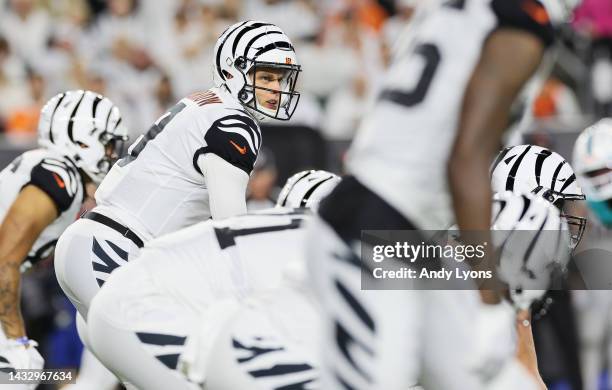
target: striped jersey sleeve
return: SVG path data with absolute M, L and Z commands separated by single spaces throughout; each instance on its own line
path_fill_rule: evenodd
M 226 111 L 230 114 L 221 117 L 214 121 L 204 136 L 206 145 L 200 152 L 201 154 L 210 153 L 215 154 L 248 174 L 252 171 L 262 141 L 260 128 L 255 121 L 243 111 L 231 109 Z
M 52 199 L 56 206 L 59 214 L 69 209 L 75 199 L 78 192 L 78 186 L 81 185 L 81 178 L 77 168 L 61 160 L 47 157 L 40 161 L 41 162 L 32 168 L 30 181 L 25 185 L 33 185 L 37 187 L 47 194 Z

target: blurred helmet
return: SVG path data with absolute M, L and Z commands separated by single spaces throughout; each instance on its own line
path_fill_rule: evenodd
M 492 218 L 492 233 L 494 244 L 500 253 L 499 278 L 510 287 L 512 302 L 519 308 L 527 309 L 532 302 L 542 297 L 547 289 L 554 274 L 563 270 L 569 259 L 569 237 L 567 225 L 561 217 L 558 209 L 541 197 L 534 194 L 519 194 L 506 191 L 494 195 Z
M 301 67 L 298 63 L 294 48 L 290 40 L 279 27 L 273 24 L 257 21 L 245 21 L 233 25 L 226 29 L 217 41 L 214 50 L 214 65 L 213 80 L 218 87 L 224 86 L 256 119 L 263 120 L 268 117 L 273 119 L 286 120 L 290 119 L 298 104 L 300 95 L 295 90 L 298 76 L 301 71 Z M 282 75 L 279 81 L 280 89 L 270 89 L 256 83 L 255 76 L 258 71 L 274 69 L 280 71 Z M 256 99 L 255 90 L 264 90 L 279 94 L 275 109 L 266 107 Z
M 305 208 L 317 209 L 320 201 L 331 192 L 336 185 L 341 181 L 340 177 L 332 173 L 322 170 L 310 170 L 297 173 L 288 179 L 281 192 L 278 197 L 276 207 L 301 208 Z
M 114 162 L 122 152 L 124 144 L 127 139 L 127 130 L 122 124 L 122 119 L 119 110 L 108 98 L 90 91 L 75 90 L 58 94 L 49 100 L 42 109 L 38 127 L 38 141 L 41 146 L 55 151 L 73 159 L 76 165 L 95 183 L 100 183 Z
M 499 153 L 491 168 L 491 175 L 492 189 L 494 193 L 509 191 L 522 194 L 527 193 L 532 193 L 540 195 L 553 204 L 561 211 L 561 216 L 569 225 L 571 232 L 570 248 L 574 249 L 581 240 L 586 224 L 586 219 L 570 214 L 571 202 L 585 199 L 583 192 L 577 183 L 575 174 L 569 163 L 559 154 L 542 147 L 533 145 L 520 145 L 506 148 Z
M 588 205 L 593 212 L 604 225 L 612 228 L 612 118 L 606 118 L 587 128 L 580 134 L 575 143 L 573 154 L 573 163 L 579 183 L 582 187 L 586 196 Z

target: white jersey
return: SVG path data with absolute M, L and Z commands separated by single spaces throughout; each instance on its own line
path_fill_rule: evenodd
M 444 229 L 452 224 L 452 209 L 446 177 L 446 166 L 452 144 L 456 136 L 465 90 L 480 56 L 484 41 L 495 28 L 507 26 L 526 30 L 538 36 L 548 45 L 552 39 L 552 27 L 546 18 L 546 12 L 536 0 L 452 0 L 441 2 L 417 15 L 412 28 L 406 31 L 413 38 L 401 45 L 387 74 L 383 90 L 374 108 L 366 117 L 349 153 L 348 170 L 361 182 L 421 229 Z M 534 21 L 530 11 L 539 10 L 541 19 Z
M 58 212 L 58 216 L 56 220 L 44 229 L 35 242 L 25 260 L 33 263 L 50 255 L 59 237 L 63 232 L 77 217 L 83 201 L 85 192 L 82 177 L 74 162 L 69 158 L 46 149 L 37 149 L 23 153 L 8 166 L 0 172 L 0 221 L 2 221 L 22 189 L 28 185 L 36 186 L 48 195 L 53 200 Z
M 138 260 L 141 267 L 148 270 L 151 278 L 160 290 L 197 309 L 205 308 L 221 299 L 242 299 L 254 291 L 265 291 L 279 287 L 285 275 L 293 269 L 300 269 L 303 259 L 304 221 L 310 217 L 303 208 L 294 210 L 277 208 L 265 210 L 252 214 L 234 217 L 219 221 L 209 221 L 189 227 L 146 244 L 142 251 Z
M 97 211 L 114 219 L 132 230 L 144 241 L 211 218 L 207 185 L 198 162 L 199 158 L 211 152 L 250 175 L 261 143 L 261 132 L 257 123 L 229 93 L 216 87 L 205 92 L 197 93 L 181 100 L 157 121 L 148 132 L 139 138 L 130 148 L 128 156 L 115 164 L 96 192 Z

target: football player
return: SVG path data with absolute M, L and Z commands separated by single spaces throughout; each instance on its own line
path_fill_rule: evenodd
M 612 328 L 612 295 L 609 290 L 610 282 L 610 261 L 612 225 L 612 119 L 606 117 L 584 130 L 576 140 L 573 152 L 573 163 L 578 182 L 584 191 L 588 212 L 591 216 L 584 242 L 580 246 L 581 253 L 577 255 L 576 264 L 589 290 L 571 292 L 577 313 L 576 317 L 580 338 L 582 374 L 585 389 L 597 388 L 604 360 L 608 362 L 609 369 L 612 346 L 609 341 Z M 608 379 L 608 388 L 612 388 L 612 379 Z M 594 254 L 599 252 L 603 258 L 598 258 Z
M 536 193 L 555 205 L 562 213 L 562 218 L 566 220 L 571 232 L 570 249 L 575 249 L 581 241 L 586 225 L 586 218 L 572 214 L 575 203 L 585 200 L 585 196 L 577 181 L 574 171 L 568 162 L 557 153 L 545 148 L 534 145 L 519 145 L 503 149 L 496 157 L 491 167 L 491 185 L 494 192 L 513 191 L 521 193 Z
M 76 90 L 58 94 L 50 99 L 42 109 L 38 129 L 38 140 L 39 148 L 22 154 L 0 173 L 0 324 L 0 373 L 7 373 L 14 369 L 42 368 L 43 360 L 36 350 L 36 343 L 27 337 L 19 306 L 20 268 L 26 268 L 47 257 L 51 254 L 59 236 L 76 218 L 86 195 L 86 183 L 99 184 L 121 151 L 122 145 L 127 139 L 127 131 L 123 125 L 120 111 L 108 98 L 90 91 Z
M 519 145 L 503 149 L 497 156 L 491 167 L 491 182 L 493 191 L 512 191 L 520 193 L 531 193 L 536 194 L 554 205 L 561 213 L 561 218 L 565 221 L 570 233 L 569 251 L 573 253 L 581 242 L 586 225 L 586 218 L 576 215 L 585 198 L 574 171 L 568 162 L 557 153 L 542 147 L 534 145 Z M 587 322 L 592 325 L 590 334 L 586 338 L 591 338 L 596 329 L 601 329 L 596 321 L 592 321 L 592 317 L 583 312 L 584 318 L 576 314 L 576 319 L 580 322 Z M 522 289 L 520 295 L 527 298 L 531 301 L 542 296 L 543 292 L 539 290 Z M 557 291 L 555 298 L 560 306 L 566 301 L 569 308 L 570 294 L 564 291 Z M 575 296 L 587 292 L 575 291 L 571 294 Z M 582 360 L 583 367 L 588 365 Z
M 594 216 L 598 224 L 607 229 L 612 229 L 612 118 L 605 118 L 584 130 L 575 142 L 573 154 L 573 163 L 578 182 L 584 190 L 587 205 Z
M 305 264 L 297 264 L 285 273 L 283 283 L 279 288 L 253 294 L 229 315 L 209 355 L 206 384 L 211 389 L 248 389 L 271 390 L 298 383 L 304 388 L 322 388 L 319 382 L 320 359 L 315 348 L 321 333 L 317 326 L 319 314 L 314 303 L 313 291 L 305 282 Z M 496 238 L 496 246 L 505 241 L 502 251 L 500 272 L 505 283 L 513 290 L 547 286 L 553 269 L 564 265 L 568 257 L 568 236 L 555 233 L 560 229 L 566 229 L 557 209 L 535 194 L 516 195 L 510 192 L 495 195 L 493 214 L 493 227 L 499 234 Z M 478 318 L 480 306 L 477 300 L 466 300 L 466 291 L 451 292 L 427 291 L 418 293 L 422 303 L 413 315 L 423 319 L 423 325 L 411 336 L 420 343 L 421 356 L 404 356 L 403 363 L 410 359 L 421 360 L 421 373 L 413 379 L 413 384 L 419 382 L 430 385 L 432 389 L 442 388 L 439 378 L 428 377 L 450 349 L 460 349 L 467 357 L 478 336 L 474 319 Z M 512 355 L 506 355 L 502 372 L 491 379 L 485 388 L 527 389 L 537 385 Z M 463 388 L 481 388 L 486 375 L 479 376 L 469 371 L 470 366 L 456 361 L 456 371 L 447 380 L 461 382 Z M 528 299 L 520 294 L 513 294 L 513 306 L 528 307 L 533 296 Z M 536 272 L 537 280 L 528 272 L 545 268 L 548 272 Z M 494 340 L 486 347 L 493 350 L 501 340 Z M 287 377 L 271 375 L 274 370 L 278 372 L 285 370 Z M 537 364 L 531 367 L 537 374 Z
M 365 118 L 348 155 L 347 169 L 350 174 L 321 205 L 318 219 L 312 225 L 309 252 L 312 278 L 325 314 L 324 332 L 326 351 L 327 389 L 345 388 L 396 389 L 410 384 L 405 382 L 418 367 L 406 368 L 403 364 L 410 332 L 419 323 L 410 318 L 410 310 L 418 310 L 419 301 L 407 294 L 404 300 L 385 290 L 377 294 L 363 294 L 360 290 L 361 271 L 359 258 L 362 230 L 446 230 L 455 220 L 461 230 L 481 231 L 483 243 L 491 240 L 485 233 L 489 230 L 491 193 L 488 169 L 500 142 L 512 103 L 530 78 L 535 75 L 547 50 L 553 44 L 554 32 L 550 16 L 538 0 L 449 0 L 424 3 L 415 16 L 409 39 L 399 46 L 393 63 L 387 73 L 385 85 L 375 106 Z M 506 308 L 500 305 L 500 294 L 483 287 L 480 293 L 482 300 L 491 306 L 486 312 L 492 322 L 508 322 L 499 329 L 510 331 L 514 323 Z M 460 381 L 450 381 L 439 388 L 467 388 Z M 461 361 L 461 351 L 448 351 L 449 355 Z M 400 304 L 407 310 L 392 310 Z M 440 364 L 439 370 L 453 367 Z
M 341 179 L 335 175 L 324 171 L 304 171 L 289 179 L 278 199 L 278 207 L 220 221 L 203 222 L 149 242 L 143 249 L 138 258 L 115 272 L 93 300 L 89 313 L 87 326 L 92 350 L 109 369 L 122 379 L 139 388 L 151 390 L 160 389 L 197 389 L 208 379 L 205 367 L 211 345 L 222 321 L 231 311 L 232 305 L 252 293 L 269 290 L 279 286 L 283 269 L 300 262 L 303 255 L 304 224 L 310 217 L 309 209 L 314 207 Z M 282 370 L 270 370 L 267 377 L 280 376 L 280 380 L 291 381 Z M 302 374 L 311 375 L 314 368 L 303 366 Z M 220 305 L 222 301 L 230 302 L 229 306 Z
M 221 219 L 246 212 L 245 189 L 262 141 L 258 122 L 267 118 L 287 120 L 292 116 L 299 99 L 295 86 L 300 69 L 291 40 L 276 26 L 265 22 L 245 21 L 228 27 L 218 40 L 214 49 L 214 79 L 217 86 L 207 91 L 195 93 L 181 100 L 153 124 L 149 130 L 132 144 L 126 157 L 117 162 L 96 192 L 97 207 L 73 224 L 61 237 L 56 248 L 55 268 L 60 286 L 76 307 L 85 320 L 90 301 L 114 270 L 125 264 L 151 239 L 210 218 Z

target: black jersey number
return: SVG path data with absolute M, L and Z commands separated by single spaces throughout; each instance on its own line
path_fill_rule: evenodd
M 381 100 L 388 100 L 406 107 L 411 107 L 420 103 L 424 100 L 440 63 L 441 57 L 438 47 L 433 44 L 426 43 L 419 44 L 411 54 L 422 56 L 425 60 L 425 66 L 416 87 L 410 91 L 402 91 L 394 89 L 388 89 L 383 91 L 381 95 Z
M 145 147 L 148 142 L 156 138 L 164 129 L 170 121 L 186 107 L 185 103 L 180 102 L 171 108 L 155 123 L 151 127 L 143 136 L 141 136 L 137 143 L 131 150 L 128 156 L 118 161 L 118 165 L 122 167 L 135 160 Z
M 215 233 L 221 249 L 224 249 L 235 245 L 235 238 L 241 236 L 251 235 L 293 229 L 298 229 L 302 224 L 303 219 L 292 219 L 289 224 L 254 228 L 237 229 L 225 228 L 215 228 Z

